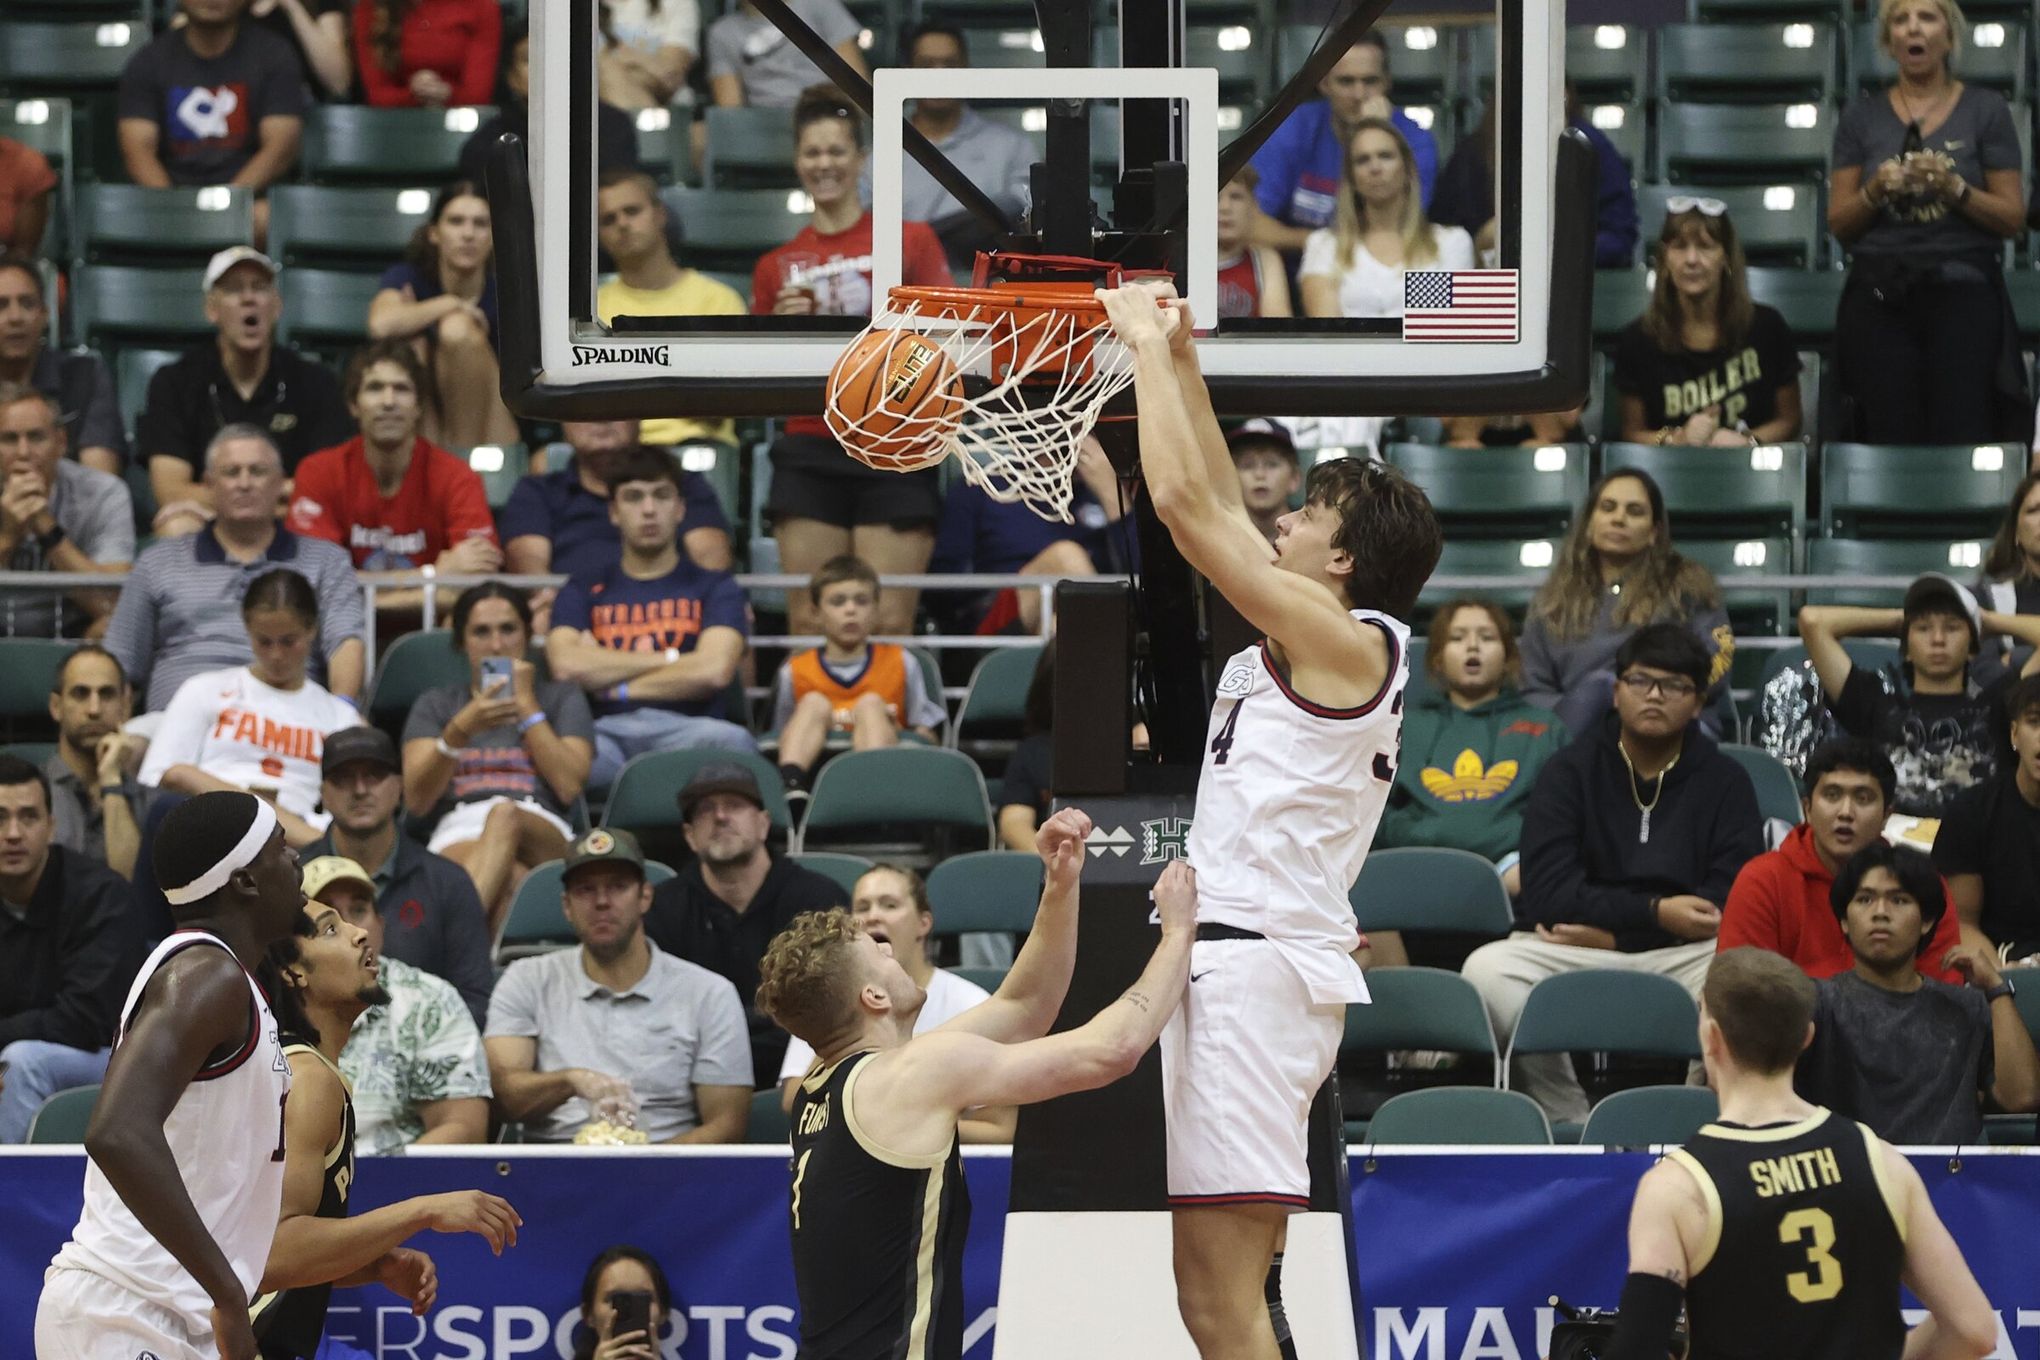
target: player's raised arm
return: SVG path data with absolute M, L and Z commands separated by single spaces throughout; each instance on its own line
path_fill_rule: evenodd
M 1085 858 L 1085 838 L 1093 828 L 1090 818 L 1078 809 L 1068 808 L 1056 812 L 1037 831 L 1036 844 L 1045 866 L 1044 889 L 1033 927 L 1013 966 L 992 998 L 948 1021 L 941 1029 L 972 1033 L 1004 1044 L 1035 1039 L 1047 1033 L 1062 1007 L 1075 962 L 1077 935 L 1078 885 Z

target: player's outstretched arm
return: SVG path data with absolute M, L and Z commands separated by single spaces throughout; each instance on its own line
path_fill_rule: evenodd
M 1195 932 L 1196 895 L 1194 873 L 1184 861 L 1172 861 L 1154 891 L 1162 924 L 1161 939 L 1139 979 L 1121 997 L 1077 1029 L 1021 1043 L 1001 1044 L 949 1026 L 908 1041 L 883 1077 L 888 1090 L 877 1093 L 875 1104 L 884 1104 L 888 1095 L 910 1107 L 958 1112 L 976 1107 L 1031 1104 L 1074 1092 L 1102 1087 L 1129 1074 L 1160 1035 L 1164 1023 L 1182 999 Z
M 1013 966 L 993 997 L 939 1027 L 972 1033 L 1003 1044 L 1037 1039 L 1048 1032 L 1062 1007 L 1074 966 L 1077 937 L 1078 885 L 1085 858 L 1085 839 L 1093 828 L 1090 818 L 1078 809 L 1066 808 L 1054 813 L 1036 832 L 1036 846 L 1045 864 L 1044 890 L 1033 926 Z
M 1903 1353 L 1904 1360 L 1979 1360 L 1997 1348 L 1997 1318 L 1934 1206 L 1915 1168 L 1894 1149 L 1881 1143 L 1874 1151 L 1883 1158 L 1886 1182 L 1894 1187 L 1904 1218 L 1900 1226 L 1907 1244 L 1903 1281 L 1928 1309 L 1929 1317 L 1909 1333 Z
M 131 1025 L 115 1049 L 85 1137 L 85 1150 L 145 1231 L 170 1252 L 214 1302 L 216 1315 L 231 1327 L 236 1316 L 245 1334 L 248 1301 L 238 1276 L 197 1213 L 163 1132 L 163 1123 L 212 1053 L 245 1042 L 251 1018 L 248 984 L 239 966 L 213 949 L 193 949 L 171 958 L 147 984 Z M 255 1354 L 251 1335 L 245 1353 Z
M 1701 1241 L 1707 1216 L 1696 1181 L 1683 1168 L 1669 1160 L 1658 1163 L 1640 1179 L 1629 1223 L 1629 1273 L 1622 1295 L 1615 1335 L 1607 1353 L 1608 1360 L 1663 1360 L 1669 1355 L 1686 1284 L 1691 1276 L 1689 1243 Z

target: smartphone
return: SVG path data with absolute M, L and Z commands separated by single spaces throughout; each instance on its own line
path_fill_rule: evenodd
M 492 690 L 507 696 L 511 683 L 513 661 L 507 657 L 487 657 L 481 662 L 481 688 L 485 694 Z
M 649 1333 L 653 1295 L 647 1291 L 615 1291 L 608 1296 L 616 1317 L 611 1332 L 611 1337 L 620 1337 L 635 1332 Z

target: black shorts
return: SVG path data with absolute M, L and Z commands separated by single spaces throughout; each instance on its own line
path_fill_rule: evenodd
M 880 524 L 903 531 L 931 527 L 939 517 L 941 505 L 939 473 L 933 469 L 910 473 L 892 473 L 869 468 L 853 459 L 832 440 L 821 436 L 784 434 L 771 448 L 772 477 L 764 513 L 769 522 L 802 517 L 846 529 Z

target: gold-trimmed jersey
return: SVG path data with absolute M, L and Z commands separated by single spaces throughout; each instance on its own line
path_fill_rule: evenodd
M 319 1351 L 332 1287 L 331 1283 L 270 1292 L 259 1297 L 250 1306 L 251 1323 L 264 1360 L 306 1360 Z M 356 1125 L 349 1081 L 315 1045 L 296 1036 L 285 1036 L 284 1055 L 307 1054 L 326 1065 L 343 1090 L 343 1114 L 339 1140 L 323 1157 L 321 1198 L 313 1216 L 331 1219 L 346 1217 L 355 1168 Z
M 793 1170 L 790 1205 L 793 1258 L 800 1312 L 800 1360 L 960 1360 L 963 1334 L 962 1255 L 969 1222 L 969 1201 L 957 1139 L 943 1152 L 920 1157 L 887 1149 L 862 1128 L 855 1109 L 856 1083 L 872 1053 L 868 1049 L 812 1071 L 798 1087 L 792 1115 Z
M 1878 1141 L 1868 1128 L 1820 1108 L 1814 1115 L 1794 1123 L 1747 1127 L 1716 1122 L 1669 1155 L 1695 1178 L 1708 1210 L 1708 1237 L 1693 1261 L 1686 1291 L 1692 1360 L 1899 1360 L 1907 1331 L 1900 1309 L 1900 1282 L 1906 1254 L 1904 1227 Z

